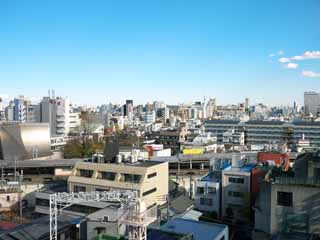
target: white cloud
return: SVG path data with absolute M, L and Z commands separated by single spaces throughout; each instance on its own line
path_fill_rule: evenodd
M 283 58 L 278 59 L 278 61 L 282 63 L 286 63 L 290 62 L 290 59 L 288 58 L 283 57 Z
M 284 51 L 280 50 L 279 52 L 278 50 L 278 55 L 283 55 L 284 53 Z
M 285 65 L 285 68 L 292 69 L 296 69 L 298 66 L 298 64 L 294 63 L 289 63 Z
M 271 58 L 275 56 L 275 55 L 276 54 L 273 53 L 269 54 L 269 58 L 270 56 Z
M 320 79 L 320 73 L 312 72 L 314 71 L 303 71 L 302 74 L 302 76 L 312 78 L 318 78 L 319 77 Z
M 299 60 L 314 59 L 320 59 L 320 51 L 307 51 L 302 55 L 295 56 L 290 59 L 294 60 Z

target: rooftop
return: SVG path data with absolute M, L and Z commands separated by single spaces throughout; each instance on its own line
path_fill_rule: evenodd
M 212 120 L 208 120 L 204 123 L 207 124 L 217 123 L 224 124 L 236 124 L 240 123 L 240 120 L 236 120 L 224 119 L 214 119 Z
M 32 168 L 37 167 L 35 168 L 48 167 L 56 167 L 73 166 L 76 164 L 75 163 L 84 161 L 87 159 L 60 159 L 56 160 L 18 160 L 17 163 L 17 168 Z M 14 168 L 14 166 L 15 164 L 13 160 L 0 160 L 0 167 L 9 168 Z
M 171 231 L 178 233 L 182 233 L 186 234 L 191 233 L 193 234 L 193 239 L 196 240 L 204 240 L 213 239 L 219 236 L 223 231 L 227 230 L 228 226 L 220 224 L 197 221 L 187 219 L 177 218 L 176 218 L 171 220 L 162 226 L 161 227 L 162 230 Z
M 190 233 L 180 234 L 182 233 L 177 233 L 169 231 L 166 231 L 158 229 L 148 229 L 147 235 L 147 239 L 154 240 L 177 240 L 181 239 L 186 240 L 191 240 L 193 239 Z
M 128 165 L 132 166 L 143 167 L 150 167 L 161 164 L 159 161 L 145 160 L 147 161 L 140 161 L 132 163 L 128 163 Z
M 47 239 L 49 236 L 49 218 L 50 217 L 46 216 L 36 220 L 29 224 L 27 224 L 21 225 L 16 228 L 15 229 L 0 235 L 0 240 L 26 240 L 26 239 L 30 240 Z M 58 231 L 66 227 L 77 224 L 80 220 L 81 219 L 77 216 L 72 215 L 63 213 L 64 214 L 59 215 L 58 222 Z
M 229 170 L 233 171 L 242 172 L 246 172 L 250 173 L 256 166 L 258 164 L 254 163 L 248 163 L 241 167 L 233 167 Z
M 200 181 L 210 182 L 215 181 L 217 181 L 221 182 L 221 171 L 213 171 L 211 172 L 210 172 L 206 175 L 203 177 L 202 177 Z

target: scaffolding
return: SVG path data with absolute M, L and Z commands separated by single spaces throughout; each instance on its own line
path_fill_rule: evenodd
M 156 220 L 157 216 L 157 211 L 156 206 L 147 209 L 144 202 L 139 199 L 137 191 L 116 191 L 95 192 L 65 193 L 55 193 L 50 195 L 50 203 L 49 207 L 50 221 L 50 240 L 58 240 L 58 228 L 57 221 L 59 212 L 75 203 L 86 202 L 99 202 L 103 201 L 107 202 L 109 201 L 122 203 L 121 206 L 118 217 L 118 221 L 122 224 L 126 224 L 128 227 L 128 234 L 129 240 L 146 240 L 146 230 L 148 225 Z

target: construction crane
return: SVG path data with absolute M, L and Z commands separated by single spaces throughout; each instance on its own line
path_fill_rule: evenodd
M 137 191 L 132 191 L 128 190 L 124 191 L 118 190 L 120 191 L 115 190 L 115 191 L 93 192 L 65 193 L 55 193 L 50 195 L 50 206 L 49 210 L 50 218 L 50 240 L 57 240 L 58 238 L 57 222 L 58 214 L 65 208 L 74 204 L 82 202 L 94 202 L 109 201 L 121 203 L 118 220 L 122 224 L 126 224 L 128 228 L 128 240 L 147 240 L 147 226 L 156 220 L 157 216 L 157 211 L 156 206 L 147 209 L 145 203 L 139 199 Z

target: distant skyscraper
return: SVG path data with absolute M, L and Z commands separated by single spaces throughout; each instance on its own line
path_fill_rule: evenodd
M 206 106 L 207 119 L 208 118 L 214 117 L 213 116 L 213 115 L 216 109 L 216 99 L 214 98 L 210 98 Z
M 155 111 L 150 111 L 152 112 L 147 112 L 146 111 L 144 120 L 145 124 L 150 124 L 155 122 L 156 120 L 156 115 Z
M 14 121 L 14 105 L 13 101 L 10 101 L 8 106 L 5 109 L 5 117 L 7 121 Z
M 27 106 L 28 104 L 24 97 L 25 96 L 19 96 L 18 98 L 14 98 L 14 121 L 25 122 L 26 122 L 27 118 L 27 114 L 28 106 Z
M 125 116 L 129 117 L 128 118 L 128 120 L 130 123 L 133 119 L 133 100 L 126 100 L 126 106 L 125 104 L 126 108 L 126 112 Z
M 304 95 L 304 110 L 306 115 L 310 115 L 311 113 L 314 117 L 315 116 L 320 112 L 320 94 L 316 92 L 312 91 L 308 92 L 305 92 Z
M 248 110 L 249 108 L 249 98 L 245 98 L 245 110 Z

